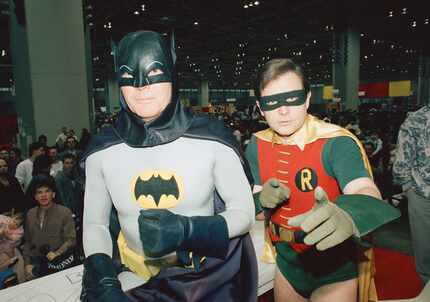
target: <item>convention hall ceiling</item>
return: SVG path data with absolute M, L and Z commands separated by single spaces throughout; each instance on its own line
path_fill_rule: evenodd
M 174 32 L 178 57 L 177 68 L 181 87 L 197 87 L 201 79 L 208 79 L 212 88 L 251 88 L 252 78 L 259 65 L 275 57 L 294 57 L 306 65 L 314 83 L 330 83 L 333 63 L 337 58 L 333 43 L 336 33 L 345 28 L 346 24 L 352 24 L 360 34 L 360 81 L 387 79 L 416 78 L 418 71 L 418 64 L 421 53 L 428 55 L 429 12 L 424 7 L 426 1 L 380 0 L 349 1 L 331 0 L 244 0 L 240 1 L 214 0 L 124 0 L 120 1 L 84 0 L 83 7 L 85 24 L 90 28 L 94 82 L 95 86 L 102 85 L 113 69 L 112 46 L 127 32 L 143 29 L 156 30 L 169 37 Z M 5 50 L 5 55 L 0 56 L 0 66 L 11 64 L 8 39 L 0 39 L 0 49 Z M 0 18 L 1 36 L 8 37 L 8 14 L 2 14 Z M 2 79 L 7 72 L 3 67 Z

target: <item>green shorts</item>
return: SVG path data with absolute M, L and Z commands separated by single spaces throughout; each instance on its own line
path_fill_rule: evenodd
M 351 241 L 347 241 L 337 246 L 322 252 L 316 250 L 314 247 L 300 254 L 291 248 L 288 243 L 280 243 L 276 244 L 277 256 L 276 261 L 279 269 L 283 275 L 300 295 L 308 299 L 314 290 L 324 285 L 353 279 L 358 277 L 357 253 L 355 244 Z

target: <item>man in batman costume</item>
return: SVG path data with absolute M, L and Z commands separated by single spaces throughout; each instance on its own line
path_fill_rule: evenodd
M 119 43 L 116 63 L 121 91 L 121 110 L 114 125 L 95 137 L 84 156 L 86 175 L 83 236 L 85 256 L 81 301 L 257 301 L 257 267 L 254 249 L 248 233 L 254 222 L 254 208 L 248 170 L 236 146 L 234 137 L 222 123 L 204 116 L 196 116 L 183 108 L 177 97 L 174 76 L 175 53 L 159 34 L 151 31 L 141 31 L 127 34 Z M 116 210 L 120 229 L 117 242 L 121 263 L 138 278 L 147 281 L 142 285 L 124 294 L 112 259 L 113 244 L 109 230 L 111 210 Z

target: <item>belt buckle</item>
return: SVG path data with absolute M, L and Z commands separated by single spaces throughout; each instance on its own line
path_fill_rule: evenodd
M 287 242 L 292 243 L 296 242 L 295 241 L 294 231 L 286 229 L 287 228 L 280 227 L 279 230 L 279 236 L 281 240 Z

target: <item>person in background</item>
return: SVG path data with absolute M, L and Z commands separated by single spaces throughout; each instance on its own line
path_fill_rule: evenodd
M 66 154 L 63 158 L 63 170 L 58 173 L 55 177 L 59 199 L 61 204 L 67 207 L 76 215 L 80 216 L 82 209 L 82 196 L 81 185 L 77 182 L 75 172 L 74 174 L 76 163 L 76 157 L 72 154 Z
M 30 182 L 32 177 L 33 167 L 33 163 L 36 158 L 37 157 L 45 153 L 43 145 L 38 142 L 35 142 L 31 144 L 30 143 L 29 150 L 30 157 L 23 161 L 18 164 L 16 168 L 15 176 L 18 180 L 22 187 L 24 191 L 25 192 Z
M 430 277 L 430 242 L 428 234 L 430 227 L 430 105 L 426 105 L 420 109 L 409 114 L 401 126 L 398 134 L 397 149 L 392 170 L 394 182 L 401 186 L 408 199 L 408 211 L 412 242 L 415 259 L 416 269 L 424 285 L 428 282 Z
M 47 136 L 43 134 L 41 134 L 40 136 L 39 134 L 38 141 L 45 149 L 46 152 L 47 148 Z
M 88 129 L 86 128 L 82 128 L 81 135 L 79 142 L 77 147 L 82 151 L 85 151 L 91 138 L 91 135 Z
M 7 161 L 8 163 L 9 159 L 9 149 L 5 147 L 1 147 L 0 150 L 0 159 L 3 159 Z
M 67 135 L 68 132 L 67 127 L 63 126 L 60 133 L 57 137 L 55 143 L 60 151 L 63 149 L 65 141 L 66 141 Z
M 17 179 L 13 176 L 8 173 L 8 167 L 7 163 L 4 159 L 0 159 L 0 214 L 7 212 L 18 212 L 22 213 L 25 208 L 24 194 L 20 185 Z
M 9 160 L 8 165 L 9 163 L 9 173 L 13 176 L 15 176 L 16 168 L 18 164 L 22 161 L 21 154 L 22 154 L 20 149 L 15 147 L 14 147 L 9 150 Z
M 67 208 L 61 205 L 56 202 L 56 188 L 55 181 L 50 175 L 39 175 L 34 177 L 33 181 L 34 185 L 30 193 L 37 204 L 37 206 L 29 210 L 26 216 L 25 223 L 25 232 L 24 236 L 25 240 L 24 244 L 23 255 L 25 263 L 25 269 L 27 280 L 46 275 L 49 271 L 49 263 L 73 249 L 76 244 L 76 234 L 74 221 L 72 217 L 72 212 Z
M 71 154 L 75 156 L 78 160 L 83 152 L 77 148 L 77 140 L 72 136 L 68 136 L 66 140 L 64 145 L 64 149 L 59 155 L 60 160 L 67 154 Z
M 52 146 L 48 148 L 48 153 L 47 151 L 48 157 L 49 157 L 51 162 L 51 166 L 50 175 L 54 177 L 56 176 L 58 172 L 62 171 L 63 167 L 63 162 L 59 159 L 57 146 Z
M 4 214 L 0 214 L 0 289 L 4 288 L 4 283 L 7 279 L 16 277 L 19 284 L 25 281 L 24 261 L 19 248 L 24 231 L 22 225 L 22 216 L 15 213 L 6 213 Z

